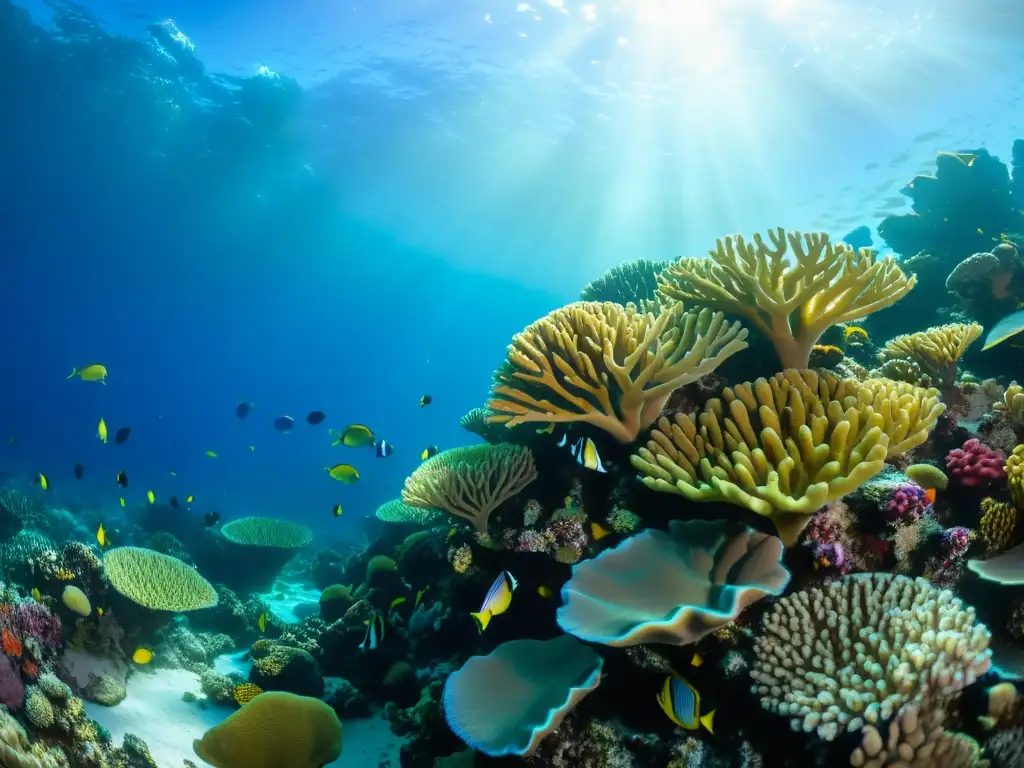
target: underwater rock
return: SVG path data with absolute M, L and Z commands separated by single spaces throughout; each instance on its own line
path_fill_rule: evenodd
M 59 660 L 58 671 L 60 678 L 70 685 L 75 692 L 89 700 L 95 700 L 87 692 L 90 686 L 97 680 L 111 680 L 124 689 L 129 671 L 129 664 L 123 656 L 98 656 L 88 652 L 69 648 L 64 651 Z
M 338 677 L 324 677 L 325 687 L 324 701 L 343 718 L 352 718 L 369 717 L 371 713 L 371 701 L 359 691 L 353 684 L 344 678 Z
M 108 707 L 118 705 L 126 696 L 126 687 L 122 681 L 109 675 L 103 675 L 99 677 L 94 676 L 88 685 L 81 689 L 80 695 L 85 699 Z
M 257 653 L 255 644 L 253 651 L 253 664 L 249 674 L 249 682 L 256 684 L 266 691 L 286 691 L 303 696 L 322 697 L 325 688 L 324 679 L 318 663 L 307 651 L 270 642 L 266 653 Z

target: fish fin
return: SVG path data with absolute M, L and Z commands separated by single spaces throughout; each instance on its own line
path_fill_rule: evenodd
M 700 717 L 700 722 L 707 730 L 710 734 L 714 735 L 713 723 L 716 710 L 711 710 L 711 711 Z
M 67 376 L 67 379 L 70 379 L 74 377 L 78 372 L 77 368 L 73 368 L 72 372 Z
M 478 631 L 483 632 L 488 626 L 491 616 L 491 612 L 486 610 L 485 611 L 470 613 L 471 616 L 477 624 L 478 628 Z

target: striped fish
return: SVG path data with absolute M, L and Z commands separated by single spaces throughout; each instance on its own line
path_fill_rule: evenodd
M 666 677 L 663 687 L 657 696 L 657 701 L 661 708 L 673 723 L 687 730 L 696 730 L 702 725 L 713 735 L 713 723 L 716 710 L 712 710 L 706 714 L 701 715 L 700 706 L 700 696 L 696 689 L 683 678 L 677 675 L 671 675 Z
M 511 603 L 512 595 L 518 584 L 514 577 L 507 571 L 502 571 L 491 586 L 483 602 L 480 611 L 471 614 L 481 632 L 486 629 L 492 617 L 504 613 Z
M 375 614 L 371 620 L 366 621 L 367 627 L 366 635 L 359 648 L 365 650 L 375 650 L 383 639 L 385 627 L 383 617 L 379 614 Z

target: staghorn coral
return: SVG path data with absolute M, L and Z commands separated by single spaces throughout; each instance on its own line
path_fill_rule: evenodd
M 136 603 L 150 609 L 180 612 L 212 607 L 217 604 L 218 595 L 212 586 L 195 570 L 174 557 L 153 551 L 134 547 L 119 547 L 107 551 L 103 561 L 105 572 L 112 586 L 121 594 Z
M 415 507 L 443 509 L 452 515 L 469 521 L 479 533 L 486 533 L 490 513 L 501 504 L 521 491 L 538 476 L 532 452 L 526 447 L 503 444 L 499 445 L 480 445 L 447 450 L 425 461 L 406 479 L 402 494 L 403 502 Z
M 442 510 L 434 508 L 426 508 L 407 504 L 401 499 L 394 499 L 383 504 L 378 507 L 375 514 L 378 519 L 384 522 L 396 524 L 409 524 L 428 525 L 438 520 L 443 514 Z
M 788 370 L 773 377 L 724 389 L 722 397 L 709 400 L 699 415 L 676 414 L 674 421 L 662 416 L 648 443 L 630 458 L 645 485 L 654 490 L 681 495 L 693 501 L 727 501 L 771 519 L 785 545 L 793 545 L 809 519 L 823 504 L 848 494 L 881 471 L 887 458 L 899 455 L 924 442 L 944 408 L 934 390 L 924 390 L 905 383 L 886 380 L 839 380 L 828 373 Z
M 515 336 L 509 348 L 507 361 L 497 370 L 489 408 L 496 413 L 490 420 L 511 427 L 530 422 L 586 423 L 606 431 L 621 443 L 630 443 L 656 419 L 674 390 L 715 370 L 728 357 L 746 347 L 747 330 L 711 310 L 684 312 L 679 304 L 655 316 L 612 303 L 579 302 L 556 310 Z
M 746 318 L 772 341 L 783 368 L 808 368 L 811 348 L 829 327 L 859 319 L 895 303 L 914 287 L 917 277 L 907 277 L 891 257 L 877 260 L 869 249 L 854 250 L 844 243 L 831 243 L 828 234 L 788 232 L 780 228 L 768 232 L 770 244 L 756 233 L 751 243 L 741 235 L 719 239 L 709 258 L 685 258 L 666 269 L 659 278 L 659 295 L 667 299 L 689 301 Z
M 992 554 L 997 554 L 1008 548 L 1012 543 L 1018 522 L 1017 509 L 1011 504 L 1002 502 L 990 497 L 981 500 L 981 517 L 979 529 L 986 543 L 988 551 Z
M 228 522 L 221 527 L 221 534 L 228 540 L 236 544 L 257 547 L 267 547 L 283 549 L 299 549 L 311 543 L 313 538 L 312 532 L 308 527 L 293 522 L 266 517 L 245 517 Z
M 574 567 L 572 576 L 561 590 L 563 605 L 556 611 L 560 628 L 582 640 L 618 647 L 647 643 L 690 644 L 736 619 L 746 607 L 768 595 L 782 594 L 791 574 L 780 563 L 783 547 L 777 538 L 721 520 L 671 521 L 668 534 L 649 529 Z
M 883 361 L 894 359 L 910 360 L 918 364 L 922 370 L 932 376 L 936 384 L 946 386 L 954 383 L 957 375 L 957 363 L 966 350 L 982 333 L 983 327 L 976 323 L 963 324 L 955 323 L 932 328 L 911 334 L 897 336 L 889 341 L 879 354 Z
M 657 277 L 667 267 L 671 265 L 672 261 L 654 261 L 647 259 L 636 259 L 615 266 L 585 286 L 581 293 L 581 300 L 589 302 L 612 302 L 622 305 L 632 303 L 639 306 L 642 302 L 654 300 L 657 296 L 658 282 Z
M 886 721 L 927 696 L 948 695 L 958 691 L 989 670 L 991 663 L 988 628 L 976 621 L 973 608 L 966 607 L 948 591 L 940 590 L 923 579 L 879 573 L 847 576 L 824 588 L 812 588 L 776 600 L 754 640 L 753 690 L 766 710 L 789 718 L 793 730 L 814 731 L 824 740 L 833 740 L 844 731 L 851 732 Z
M 946 467 L 952 477 L 965 487 L 973 487 L 1006 477 L 1004 466 L 1006 458 L 1001 452 L 993 450 L 976 439 L 971 438 L 964 443 L 962 449 L 952 449 L 946 457 Z

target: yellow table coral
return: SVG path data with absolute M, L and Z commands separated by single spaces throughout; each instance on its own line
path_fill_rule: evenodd
M 933 377 L 933 383 L 947 385 L 956 381 L 958 361 L 967 349 L 982 333 L 983 327 L 976 323 L 965 324 L 955 323 L 931 328 L 916 333 L 897 336 L 888 342 L 879 354 L 882 359 L 887 361 L 896 359 L 909 360 L 919 364 L 923 372 Z
M 855 250 L 844 243 L 831 243 L 828 234 L 789 232 L 779 228 L 768 233 L 770 244 L 757 233 L 751 243 L 741 235 L 719 239 L 709 258 L 683 258 L 659 275 L 659 294 L 665 298 L 689 301 L 746 318 L 771 340 L 784 368 L 808 368 L 810 350 L 829 326 L 856 320 L 893 304 L 913 288 L 917 277 L 907 277 L 892 258 L 876 259 L 868 249 Z
M 887 380 L 839 380 L 830 375 L 807 371 L 788 370 L 773 377 L 724 389 L 721 399 L 710 399 L 700 414 L 661 418 L 648 443 L 630 458 L 645 484 L 654 490 L 681 495 L 693 501 L 727 501 L 771 519 L 787 547 L 793 545 L 809 519 L 824 504 L 850 493 L 882 470 L 885 460 L 923 443 L 944 408 L 935 391 Z
M 716 369 L 727 357 L 745 348 L 747 331 L 737 323 L 728 323 L 722 314 L 706 310 L 695 313 L 682 311 L 681 304 L 661 312 L 657 317 L 613 303 L 578 302 L 556 310 L 516 335 L 509 349 L 507 362 L 497 371 L 489 407 L 490 421 L 512 427 L 523 423 L 582 422 L 601 428 L 623 443 L 633 442 L 641 430 L 653 423 L 674 390 Z

